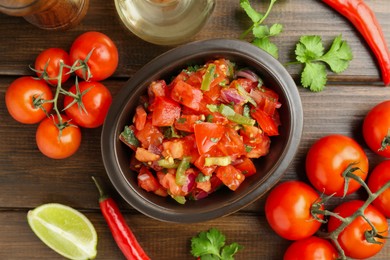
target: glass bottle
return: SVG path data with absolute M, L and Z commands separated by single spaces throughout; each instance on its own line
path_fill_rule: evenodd
M 22 16 L 30 23 L 42 29 L 53 30 L 66 30 L 78 24 L 83 19 L 87 12 L 89 0 L 0 0 L 0 12 L 13 16 Z
M 189 41 L 196 33 L 200 31 L 214 10 L 215 4 L 215 0 L 115 0 L 116 8 L 120 18 L 125 26 L 134 34 L 145 41 L 160 45 L 173 45 Z

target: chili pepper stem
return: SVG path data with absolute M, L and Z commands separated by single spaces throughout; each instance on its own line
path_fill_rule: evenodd
M 99 180 L 93 176 L 92 177 L 92 178 L 94 182 L 96 187 L 97 187 L 99 194 L 99 202 L 100 202 L 107 199 L 108 197 L 108 196 L 103 189 L 101 184 Z

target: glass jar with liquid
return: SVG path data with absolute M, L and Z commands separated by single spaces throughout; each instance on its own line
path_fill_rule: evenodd
M 21 16 L 30 23 L 42 29 L 51 30 L 64 30 L 69 29 L 75 26 L 83 19 L 87 12 L 89 4 L 89 0 L 0 0 L 0 12 L 12 16 Z
M 116 8 L 120 18 L 125 26 L 134 34 L 145 41 L 160 45 L 174 45 L 189 41 L 194 35 L 200 31 L 214 10 L 215 4 L 215 0 L 115 0 Z

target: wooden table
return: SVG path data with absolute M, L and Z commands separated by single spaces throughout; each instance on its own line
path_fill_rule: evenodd
M 92 175 L 101 177 L 110 189 L 111 193 L 118 202 L 135 234 L 152 259 L 193 259 L 190 254 L 190 238 L 201 231 L 216 227 L 226 234 L 228 243 L 235 241 L 246 247 L 235 259 L 282 259 L 283 254 L 290 242 L 280 238 L 272 232 L 264 217 L 264 197 L 238 212 L 229 216 L 198 224 L 177 224 L 165 223 L 146 217 L 126 204 L 113 189 L 106 175 L 100 152 L 100 129 L 82 130 L 83 138 L 79 151 L 72 157 L 62 160 L 53 160 L 45 157 L 39 152 L 35 143 L 36 125 L 23 125 L 13 120 L 7 112 L 4 102 L 5 91 L 11 82 L 22 75 L 31 75 L 30 65 L 40 51 L 50 47 L 69 48 L 75 37 L 86 31 L 97 30 L 109 35 L 117 44 L 120 54 L 120 65 L 114 76 L 104 82 L 115 96 L 129 78 L 151 59 L 171 48 L 158 46 L 142 41 L 123 28 L 117 17 L 113 1 L 91 0 L 87 16 L 78 26 L 65 32 L 48 32 L 34 27 L 21 18 L 0 14 L 0 101 L 0 259 L 61 259 L 61 257 L 44 245 L 32 232 L 27 223 L 26 217 L 27 211 L 43 203 L 56 202 L 71 206 L 83 212 L 93 223 L 98 233 L 99 238 L 97 259 L 123 259 L 98 208 L 97 191 L 91 179 Z M 354 137 L 363 146 L 370 160 L 371 169 L 383 159 L 373 154 L 364 143 L 361 133 L 362 120 L 369 109 L 378 103 L 390 98 L 390 88 L 383 87 L 376 62 L 365 42 L 350 23 L 319 1 L 295 0 L 291 1 L 278 1 L 266 22 L 270 24 L 276 22 L 284 24 L 284 32 L 274 39 L 280 50 L 280 61 L 284 63 L 291 60 L 296 43 L 302 34 L 318 34 L 328 45 L 336 35 L 342 34 L 352 48 L 354 57 L 347 71 L 339 75 L 330 74 L 328 85 L 322 93 L 313 93 L 299 86 L 300 66 L 287 66 L 288 70 L 297 83 L 304 107 L 304 125 L 302 142 L 295 159 L 281 181 L 297 179 L 306 181 L 304 169 L 305 155 L 315 140 L 327 134 L 338 133 Z M 206 26 L 193 40 L 216 38 L 237 38 L 249 25 L 249 20 L 240 9 L 238 0 L 218 0 L 215 11 Z M 387 42 L 390 43 L 390 6 L 387 0 L 367 0 L 382 25 Z M 372 259 L 390 259 L 390 242 L 379 255 Z M 258 3 L 253 6 L 264 11 L 265 6 Z M 350 196 L 346 199 L 363 197 L 363 193 Z

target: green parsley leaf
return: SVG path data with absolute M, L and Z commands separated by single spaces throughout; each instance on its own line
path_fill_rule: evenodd
M 258 26 L 254 26 L 252 30 L 253 35 L 257 38 L 264 38 L 269 36 L 270 34 L 270 30 L 268 26 L 266 25 L 256 25 Z
M 270 41 L 268 37 L 266 38 L 255 38 L 252 43 L 254 45 L 264 50 L 270 54 L 275 58 L 278 59 L 278 49 L 276 45 Z
M 303 71 L 301 76 L 301 80 L 302 86 L 306 88 L 310 88 L 311 91 L 316 92 L 322 91 L 327 81 L 327 79 L 326 68 L 324 64 L 318 63 L 313 63 L 309 62 L 307 63 L 306 63 Z
M 277 24 L 273 24 L 269 30 L 270 31 L 269 35 L 270 33 L 270 36 L 276 36 L 280 34 L 283 30 L 283 25 L 281 24 L 275 23 Z
M 321 37 L 316 35 L 305 35 L 307 36 L 302 36 L 296 46 L 295 52 L 297 61 L 304 64 L 304 68 L 301 75 L 301 82 L 303 87 L 308 88 L 315 93 L 323 90 L 327 81 L 327 75 L 326 64 L 329 65 L 331 72 L 340 73 L 348 68 L 350 60 L 352 60 L 352 52 L 350 46 L 342 39 L 341 35 L 335 38 L 329 50 L 325 54 Z
M 334 40 L 328 52 L 320 58 L 320 59 L 328 64 L 333 72 L 338 73 L 340 73 L 344 71 L 348 68 L 349 64 L 353 57 L 351 49 L 347 42 L 342 40 L 341 35 L 338 35 Z
M 274 24 L 270 27 L 262 24 L 267 17 L 270 13 L 274 4 L 278 0 L 270 0 L 270 2 L 266 12 L 262 14 L 258 12 L 253 8 L 248 0 L 240 0 L 240 4 L 241 8 L 245 11 L 248 17 L 252 20 L 253 24 L 247 30 L 242 33 L 240 38 L 244 39 L 251 31 L 254 38 L 251 41 L 252 44 L 264 50 L 269 53 L 276 58 L 278 58 L 278 49 L 276 45 L 272 43 L 269 38 L 273 36 L 279 35 L 282 31 L 283 27 L 281 24 Z
M 191 254 L 196 257 L 200 257 L 203 260 L 234 260 L 234 255 L 243 247 L 236 243 L 234 243 L 225 246 L 225 237 L 217 228 L 212 228 L 208 231 L 203 231 L 199 233 L 197 237 L 193 237 L 191 240 Z
M 245 11 L 248 16 L 252 21 L 253 23 L 257 23 L 258 22 L 262 19 L 264 15 L 256 11 L 251 5 L 249 1 L 250 0 L 240 0 L 240 4 L 241 8 Z
M 221 257 L 221 258 L 225 260 L 234 260 L 234 257 L 233 257 L 237 252 L 243 248 L 242 246 L 237 243 L 233 243 L 230 245 L 225 246 L 222 250 Z
M 315 60 L 319 58 L 323 55 L 324 51 L 324 47 L 323 46 L 321 37 L 316 35 L 312 36 L 310 35 L 306 35 L 308 36 L 302 36 L 296 47 L 295 53 L 297 57 L 295 58 L 302 63 L 304 63 Z

